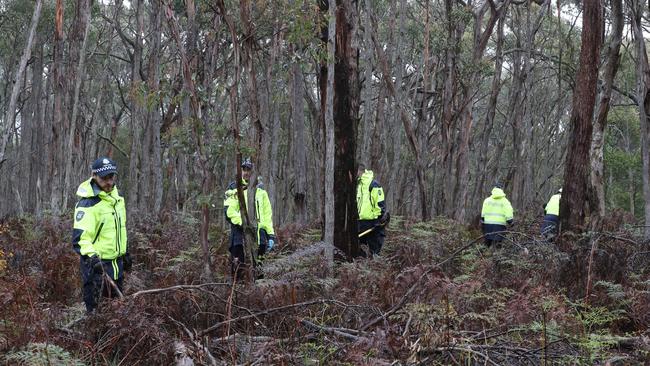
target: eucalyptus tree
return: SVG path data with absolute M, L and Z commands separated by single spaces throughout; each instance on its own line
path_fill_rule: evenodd
M 636 71 L 637 83 L 636 98 L 638 106 L 639 114 L 641 138 L 643 189 L 645 202 L 644 206 L 645 218 L 645 237 L 650 239 L 650 129 L 650 66 L 648 59 L 643 29 L 643 17 L 647 10 L 645 3 L 638 1 L 632 1 L 630 6 L 631 16 L 631 22 L 634 38 L 636 62 Z
M 563 193 L 560 206 L 560 217 L 563 227 L 567 229 L 577 229 L 583 227 L 590 213 L 596 209 L 588 194 L 589 184 L 590 150 L 593 127 L 593 114 L 595 106 L 597 90 L 599 55 L 602 39 L 602 7 L 599 0 L 585 0 L 584 5 L 581 50 L 573 98 L 573 107 L 571 115 L 571 136 L 567 154 L 564 178 Z

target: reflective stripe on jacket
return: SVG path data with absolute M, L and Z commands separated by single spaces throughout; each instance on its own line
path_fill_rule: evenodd
M 264 188 L 262 184 L 258 184 L 255 194 L 255 205 L 256 218 L 258 229 L 263 229 L 270 235 L 274 235 L 274 231 L 272 219 L 272 209 L 267 191 Z M 225 193 L 224 203 L 225 219 L 234 225 L 242 225 L 241 215 L 239 201 L 237 197 L 237 190 L 236 183 L 232 181 Z M 248 209 L 247 182 L 242 181 L 244 198 Z
M 486 198 L 483 203 L 481 215 L 485 224 L 506 225 L 508 221 L 513 220 L 513 210 L 511 205 L 502 189 L 498 188 L 494 188 L 490 197 Z

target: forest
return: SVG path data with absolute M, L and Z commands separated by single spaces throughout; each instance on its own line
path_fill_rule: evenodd
M 650 71 L 645 36 L 650 37 L 650 3 L 629 0 L 0 0 L 0 219 L 0 364 L 15 365 L 561 365 L 624 365 L 650 361 Z M 499 189 L 512 206 L 495 243 L 489 243 L 487 204 Z M 111 223 L 85 227 L 108 198 L 114 199 Z M 92 275 L 112 297 L 97 296 L 90 312 L 86 286 Z M 553 198 L 555 235 L 543 233 Z M 372 208 L 365 212 L 361 201 L 369 198 Z M 379 251 L 373 253 L 373 240 L 382 240 Z M 95 196 L 83 196 L 85 182 Z M 107 180 L 118 189 L 104 189 Z

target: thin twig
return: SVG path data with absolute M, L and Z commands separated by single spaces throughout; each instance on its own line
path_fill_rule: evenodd
M 340 330 L 336 328 L 321 326 L 304 319 L 300 321 L 304 325 L 310 328 L 318 330 L 327 333 L 337 335 L 356 342 L 362 339 L 366 339 L 366 337 L 362 337 L 356 336 L 346 332 Z
M 338 305 L 347 307 L 347 305 L 339 301 L 331 299 L 319 299 L 316 300 L 298 303 L 290 305 L 282 306 L 265 310 L 252 314 L 236 318 L 228 319 L 224 321 L 216 323 L 208 328 L 203 330 L 198 333 L 199 336 L 203 336 L 213 331 L 223 325 L 238 321 L 244 320 L 257 317 L 263 315 L 267 315 L 278 311 L 285 310 L 293 308 L 307 306 L 317 304 L 333 303 Z
M 213 286 L 231 286 L 227 283 L 204 283 L 206 284 L 192 285 L 177 285 L 169 287 L 163 288 L 158 288 L 146 290 L 142 290 L 134 293 L 129 296 L 136 297 L 142 295 L 159 293 L 169 291 L 181 290 L 192 289 L 200 289 L 204 287 Z
M 456 351 L 468 352 L 481 357 L 485 360 L 486 363 L 489 363 L 496 366 L 500 365 L 490 359 L 489 355 L 479 352 L 468 347 L 469 348 L 454 346 L 450 346 L 452 347 L 437 348 L 439 349 L 435 349 L 440 352 L 447 351 L 455 350 Z
M 190 340 L 194 345 L 198 349 L 202 350 L 206 355 L 210 365 L 216 366 L 217 364 L 216 358 L 212 355 L 207 347 L 197 340 L 195 335 L 195 331 L 191 331 L 186 325 L 168 315 L 167 318 L 174 322 L 183 329 L 188 336 Z
M 110 277 L 106 272 L 103 272 L 103 276 L 106 282 L 108 282 L 111 287 L 115 290 L 118 295 L 119 298 L 124 298 L 124 296 L 123 294 L 115 282 Z

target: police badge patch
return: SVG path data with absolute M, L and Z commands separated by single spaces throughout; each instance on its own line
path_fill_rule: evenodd
M 78 211 L 76 215 L 76 221 L 81 221 L 84 216 L 85 212 L 83 211 Z

